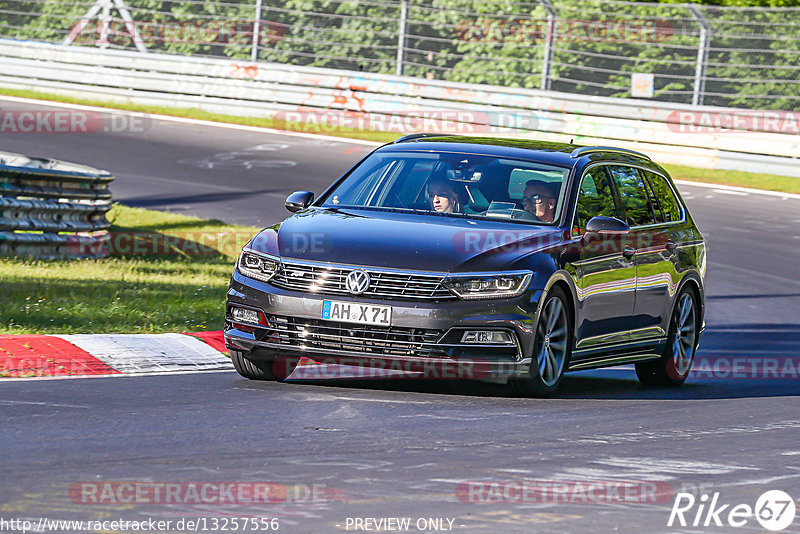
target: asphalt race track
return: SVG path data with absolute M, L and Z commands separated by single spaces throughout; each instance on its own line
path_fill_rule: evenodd
M 166 376 L 56 380 L 11 380 L 0 383 L 0 516 L 8 518 L 167 520 L 225 518 L 248 517 L 279 518 L 281 532 L 367 531 L 365 518 L 411 518 L 410 531 L 515 532 L 764 532 L 753 516 L 738 528 L 726 524 L 729 509 L 738 504 L 753 506 L 765 490 L 782 490 L 800 499 L 800 278 L 800 199 L 681 184 L 682 192 L 709 245 L 707 329 L 694 364 L 700 371 L 680 389 L 641 388 L 631 367 L 568 374 L 558 398 L 546 400 L 512 398 L 495 385 L 449 381 L 375 380 L 292 383 L 261 383 L 243 380 L 234 371 Z M 145 132 L 82 134 L 1 134 L 0 150 L 57 158 L 109 169 L 117 178 L 112 187 L 115 199 L 126 204 L 174 211 L 259 227 L 284 218 L 283 199 L 295 189 L 319 191 L 371 148 L 339 141 L 154 120 Z M 153 502 L 94 504 L 74 489 L 119 482 L 272 483 L 277 502 L 251 504 L 244 498 L 225 503 Z M 607 492 L 590 502 L 563 492 L 549 499 L 534 491 L 522 498 L 518 483 L 533 487 L 596 483 Z M 667 524 L 678 491 L 695 495 L 698 503 L 684 514 L 689 525 Z M 721 527 L 703 512 L 693 527 L 701 500 L 707 505 L 718 491 L 718 505 L 731 505 L 720 515 Z M 613 493 L 622 480 L 645 490 L 643 499 Z M 38 106 L 0 100 L 2 110 L 32 110 Z M 786 532 L 800 532 L 799 517 Z

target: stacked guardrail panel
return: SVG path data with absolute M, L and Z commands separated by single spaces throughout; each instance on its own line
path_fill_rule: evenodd
M 110 204 L 111 194 L 107 186 L 114 179 L 110 173 L 82 165 L 49 159 L 33 158 L 18 154 L 0 152 L 0 255 L 32 256 L 37 258 L 104 256 L 109 253 L 106 245 L 110 223 L 106 217 Z

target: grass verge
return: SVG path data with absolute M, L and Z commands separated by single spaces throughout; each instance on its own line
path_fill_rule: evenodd
M 797 194 L 800 194 L 800 178 L 776 175 L 753 173 L 727 170 L 723 171 L 665 164 L 664 167 L 674 179 L 750 188 Z
M 276 123 L 270 118 L 262 118 L 244 117 L 212 113 L 194 108 L 179 108 L 159 106 L 149 106 L 84 98 L 77 98 L 35 91 L 0 88 L 0 94 L 5 95 L 102 107 L 188 118 L 218 122 L 270 128 L 276 128 Z M 791 193 L 800 194 L 800 179 L 784 176 L 733 171 L 697 168 L 675 165 L 664 165 L 674 179 L 744 187 Z M 326 135 L 381 142 L 388 142 L 397 138 L 398 134 L 378 131 L 358 130 L 338 130 L 322 132 Z
M 109 213 L 112 226 L 112 256 L 101 259 L 57 260 L 44 261 L 20 258 L 0 258 L 0 334 L 133 333 L 153 333 L 216 330 L 222 329 L 225 294 L 238 250 L 258 229 L 179 215 L 117 205 Z

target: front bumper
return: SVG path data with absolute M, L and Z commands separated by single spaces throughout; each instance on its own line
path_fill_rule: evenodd
M 517 298 L 470 301 L 457 300 L 417 301 L 394 299 L 362 299 L 340 295 L 330 296 L 285 290 L 248 278 L 235 271 L 228 292 L 224 335 L 227 348 L 247 353 L 249 358 L 267 360 L 308 358 L 317 362 L 391 369 L 420 374 L 429 378 L 458 378 L 505 382 L 508 378 L 528 376 L 533 342 L 533 326 L 540 292 L 528 292 Z M 348 301 L 392 306 L 392 326 L 387 328 L 321 320 L 323 300 Z M 481 345 L 460 343 L 465 329 L 501 330 L 512 334 L 513 342 L 505 345 Z M 263 312 L 267 324 L 237 323 L 230 312 L 232 305 Z

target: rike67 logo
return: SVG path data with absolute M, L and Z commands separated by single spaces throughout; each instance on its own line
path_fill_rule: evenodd
M 795 501 L 789 494 L 780 490 L 770 490 L 762 494 L 757 500 L 754 507 L 744 503 L 732 505 L 720 503 L 720 493 L 716 492 L 711 495 L 705 493 L 697 497 L 690 493 L 681 492 L 677 493 L 670 515 L 667 526 L 678 525 L 684 527 L 754 527 L 750 520 L 755 519 L 764 529 L 777 532 L 786 529 L 793 523 L 796 513 Z

